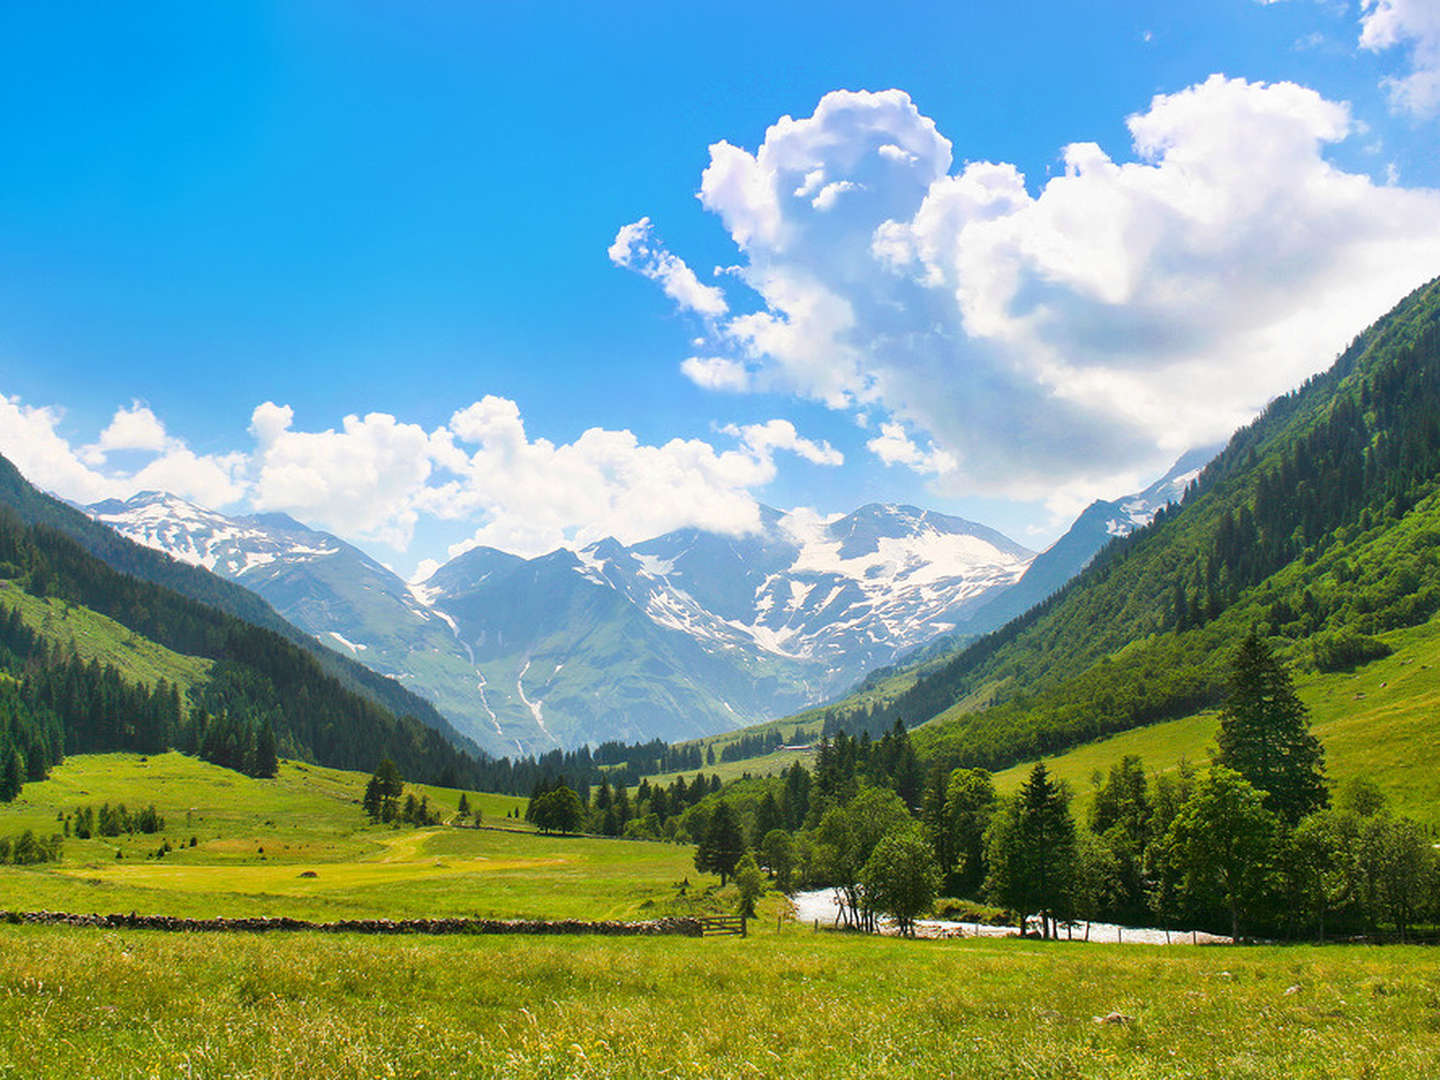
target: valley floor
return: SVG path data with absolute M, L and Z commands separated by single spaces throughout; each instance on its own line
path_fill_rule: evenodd
M 48 927 L 0 927 L 0 1076 L 51 1077 L 656 1077 L 1167 1077 L 1285 1078 L 1434 1076 L 1440 1056 L 1440 956 L 1417 948 L 1193 948 L 1142 950 L 1113 946 L 985 940 L 926 942 L 829 934 L 772 926 L 746 939 L 480 939 L 129 933 Z

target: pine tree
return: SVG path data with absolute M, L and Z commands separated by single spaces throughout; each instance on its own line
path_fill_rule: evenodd
M 751 835 L 751 847 L 758 850 L 766 836 L 774 829 L 783 827 L 784 821 L 780 808 L 772 792 L 766 791 L 757 808 L 754 826 Z
M 715 873 L 720 876 L 722 888 L 745 852 L 745 843 L 741 829 L 732 809 L 723 801 L 716 805 L 704 834 L 697 848 L 694 865 L 698 871 Z
M 275 732 L 271 723 L 267 720 L 259 729 L 256 738 L 253 763 L 250 775 L 257 778 L 274 778 L 278 772 L 278 761 Z
M 9 802 L 18 796 L 24 783 L 25 773 L 25 766 L 19 750 L 12 748 L 0 765 L 0 802 Z
M 987 890 L 995 900 L 1017 914 L 1022 926 L 1027 912 L 1041 914 L 1043 935 L 1050 937 L 1054 920 L 1070 913 L 1076 874 L 1076 837 L 1066 789 L 1052 781 L 1043 763 L 1037 763 L 1019 793 L 996 815 L 986 835 L 986 857 L 989 868 Z
M 1308 711 L 1295 693 L 1289 673 L 1264 640 L 1252 631 L 1239 646 L 1235 657 L 1228 699 L 1221 715 L 1216 763 L 1236 771 L 1264 794 L 1265 806 L 1291 825 L 1328 803 L 1322 746 L 1309 729 Z

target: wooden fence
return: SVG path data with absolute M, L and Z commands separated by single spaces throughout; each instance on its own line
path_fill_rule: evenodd
M 726 935 L 738 935 L 742 937 L 747 937 L 747 921 L 744 915 L 701 916 L 694 920 L 701 925 L 701 936 Z

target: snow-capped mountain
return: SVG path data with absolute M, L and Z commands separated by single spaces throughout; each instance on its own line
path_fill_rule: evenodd
M 627 547 L 612 539 L 531 559 L 482 548 L 462 554 L 419 584 L 410 586 L 352 545 L 279 514 L 230 518 L 167 495 L 147 493 L 90 507 L 92 515 L 137 541 L 237 581 L 259 592 L 286 617 L 321 640 L 426 695 L 464 732 L 495 752 L 531 751 L 609 739 L 686 738 L 781 715 L 842 692 L 871 669 L 940 634 L 963 627 L 990 597 L 1018 581 L 1035 556 L 994 529 L 912 507 L 870 505 L 835 521 L 765 510 L 757 534 L 733 537 L 686 529 Z
M 1109 541 L 1151 523 L 1156 513 L 1168 503 L 1181 501 L 1187 487 L 1224 447 L 1217 445 L 1193 449 L 1180 457 L 1162 477 L 1142 491 L 1113 500 L 1097 500 L 1084 510 L 1064 535 L 1034 559 L 1015 587 L 991 598 L 973 619 L 969 628 L 975 632 L 988 632 L 1040 603 L 1085 568 Z
M 470 712 L 476 674 L 445 620 L 416 600 L 400 577 L 358 549 L 330 534 L 313 530 L 282 513 L 229 517 L 165 493 L 143 492 L 125 501 L 109 500 L 86 508 L 92 516 L 133 540 L 237 582 L 260 594 L 291 623 L 376 671 L 403 680 L 408 687 L 433 701 L 444 714 L 457 718 Z M 470 725 L 457 725 L 463 733 L 471 734 Z

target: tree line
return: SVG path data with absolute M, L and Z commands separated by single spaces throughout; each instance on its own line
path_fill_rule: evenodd
M 846 924 L 869 929 L 886 913 L 906 931 L 940 893 L 995 905 L 1046 937 L 1084 920 L 1205 929 L 1240 936 L 1295 937 L 1391 933 L 1403 938 L 1440 917 L 1440 861 L 1424 826 L 1390 810 L 1374 783 L 1355 777 L 1332 794 L 1321 749 L 1286 668 L 1265 639 L 1252 632 L 1232 651 L 1228 687 L 1213 759 L 1204 771 L 1187 765 L 1155 775 L 1136 757 L 1126 757 L 1094 779 L 1094 798 L 1084 822 L 1074 817 L 1071 791 L 1038 763 L 1014 796 L 1000 796 L 988 770 L 932 768 L 917 793 L 907 733 L 899 726 L 878 740 L 840 738 L 823 744 L 812 775 L 797 764 L 781 778 L 733 785 L 711 805 L 697 847 L 696 868 L 728 876 L 752 853 L 780 888 L 828 886 L 836 890 Z M 791 793 L 805 788 L 803 815 Z

